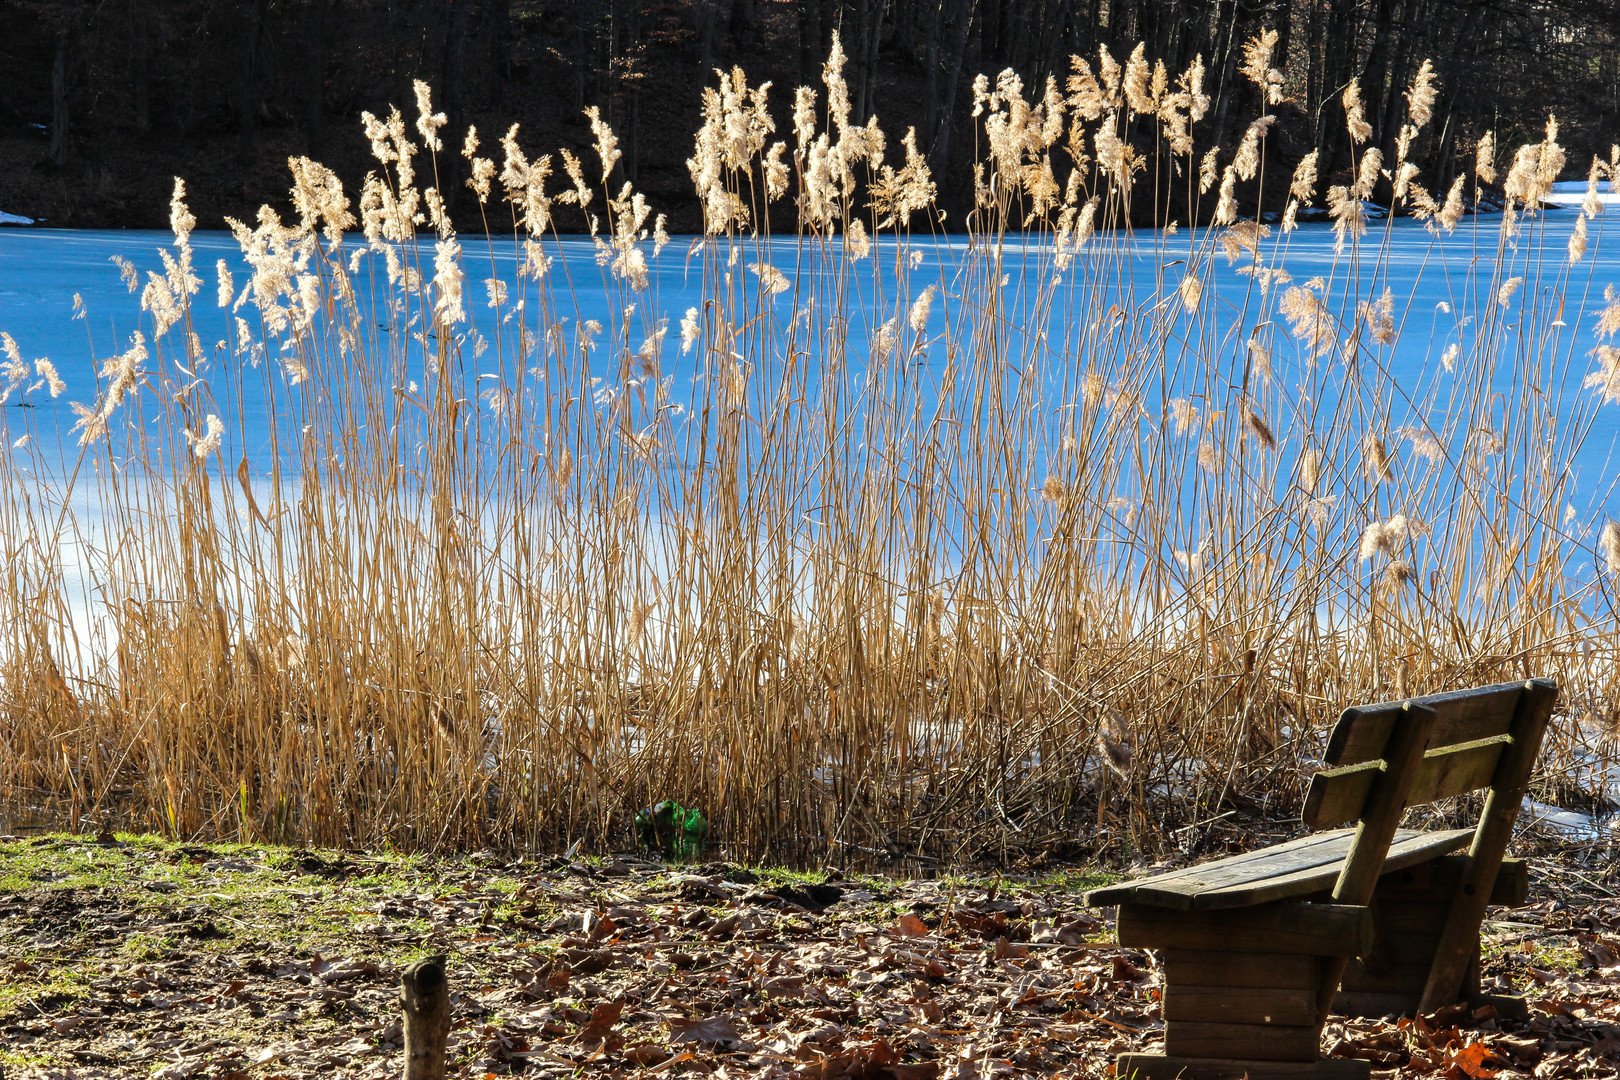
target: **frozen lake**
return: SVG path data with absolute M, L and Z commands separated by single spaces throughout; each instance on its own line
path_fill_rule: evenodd
M 1525 277 L 1524 311 L 1535 301 L 1539 315 L 1508 321 L 1490 389 L 1507 394 L 1518 376 L 1515 357 L 1539 352 L 1538 363 L 1555 369 L 1559 385 L 1544 388 L 1564 407 L 1584 406 L 1590 427 L 1569 465 L 1580 513 L 1609 512 L 1620 405 L 1592 410 L 1593 392 L 1579 386 L 1592 367 L 1593 325 L 1607 286 L 1620 282 L 1620 245 L 1605 241 L 1603 215 L 1593 222 L 1587 256 L 1571 269 L 1562 256 L 1578 212 L 1568 206 L 1527 221 L 1515 242 L 1497 252 L 1498 216 L 1467 218 L 1452 236 L 1436 239 L 1415 220 L 1372 221 L 1358 262 L 1336 252 L 1328 225 L 1311 223 L 1265 244 L 1270 264 L 1286 269 L 1295 283 L 1330 277 L 1335 292 L 1354 291 L 1369 298 L 1390 290 L 1400 339 L 1380 359 L 1395 390 L 1390 426 L 1420 419 L 1438 425 L 1453 383 L 1467 376 L 1472 319 L 1457 315 L 1489 308 L 1491 278 Z M 73 423 L 69 401 L 94 401 L 96 364 L 126 347 L 130 333 L 142 326 L 138 297 L 126 288 L 113 256 L 128 258 L 143 273 L 163 270 L 158 253 L 172 239 L 164 232 L 0 228 L 0 328 L 15 337 L 26 361 L 49 357 L 67 385 L 55 400 L 41 390 L 6 402 L 14 439 L 22 406 L 37 444 L 49 448 Z M 1112 266 L 1130 269 L 1103 282 L 1086 277 L 1084 256 L 1075 263 L 1073 287 L 1058 291 L 1043 322 L 1050 334 L 1102 307 L 1144 305 L 1173 294 L 1190 250 L 1206 241 L 1196 230 L 1170 236 L 1144 232 L 1095 239 L 1113 246 Z M 1167 397 L 1178 379 L 1192 380 L 1182 355 L 1214 349 L 1236 361 L 1251 329 L 1274 323 L 1279 340 L 1288 340 L 1274 302 L 1255 296 L 1254 280 L 1217 253 L 1205 263 L 1204 301 L 1213 313 L 1200 342 L 1166 343 Z M 623 294 L 614 290 L 588 238 L 546 241 L 552 259 L 553 318 L 566 329 L 593 319 L 612 326 Z M 255 477 L 269 471 L 262 377 L 243 377 L 227 363 L 213 363 L 196 373 L 220 404 L 216 412 L 245 422 L 227 431 L 228 460 L 247 459 Z M 636 323 L 664 323 L 673 341 L 684 312 L 703 301 L 702 261 L 689 257 L 689 238 L 676 238 L 651 264 L 651 287 L 634 298 Z M 234 336 L 232 316 L 214 303 L 214 263 L 225 258 L 240 289 L 246 268 L 229 233 L 200 231 L 192 234 L 202 291 L 192 298 L 195 327 L 206 353 Z M 1037 275 L 1050 272 L 1048 245 L 1024 245 L 1010 238 L 1004 261 L 1008 317 L 1014 339 L 1035 316 Z M 469 327 L 490 336 L 496 319 L 482 301 L 484 267 L 509 283 L 516 277 L 515 243 L 466 237 Z M 972 257 L 965 237 L 910 241 L 908 273 L 950 295 Z M 893 275 L 880 251 L 847 303 L 868 322 L 852 328 L 852 341 L 863 342 L 894 310 Z M 1052 393 L 1073 392 L 1075 371 L 1087 362 L 1060 340 L 1013 344 L 1041 361 L 1047 407 L 1062 408 Z M 822 271 L 789 238 L 771 242 L 773 264 L 811 278 Z M 694 358 L 666 348 L 664 369 L 680 388 L 701 374 Z M 1302 364 L 1280 352 L 1272 374 L 1281 391 L 1307 380 Z M 493 353 L 482 361 L 464 357 L 468 379 L 503 377 Z M 1451 346 L 1465 350 L 1455 378 L 1443 366 Z M 925 372 L 943 364 L 943 350 L 933 348 L 918 363 Z M 934 305 L 929 333 L 944 332 L 942 304 Z M 795 314 L 790 295 L 778 298 L 782 323 Z M 74 296 L 81 296 L 85 315 L 75 320 Z M 1540 262 L 1542 296 L 1532 296 Z M 73 456 L 64 434 L 60 452 Z M 1359 273 L 1359 290 L 1346 284 Z
M 1564 254 L 1578 211 L 1565 206 L 1531 217 L 1503 244 L 1498 214 L 1466 218 L 1452 235 L 1439 238 L 1414 219 L 1373 220 L 1358 252 L 1338 251 L 1329 225 L 1311 222 L 1260 243 L 1264 265 L 1289 275 L 1263 292 L 1246 254 L 1230 260 L 1203 230 L 1098 234 L 1065 274 L 1054 275 L 1050 243 L 1009 236 L 998 261 L 962 236 L 883 241 L 835 291 L 828 287 L 836 249 L 786 239 L 742 243 L 730 264 L 709 250 L 707 273 L 693 237 L 677 238 L 649 262 L 649 287 L 634 293 L 612 278 L 590 238 L 548 239 L 549 283 L 525 311 L 499 317 L 484 301 L 486 273 L 517 291 L 518 247 L 513 241 L 463 237 L 468 321 L 458 333 L 460 396 L 478 405 L 474 437 L 490 461 L 515 439 L 538 446 L 544 435 L 502 428 L 493 405 L 513 385 L 540 403 L 528 413 L 541 420 L 586 397 L 599 408 L 619 395 L 646 395 L 632 351 L 661 325 L 668 334 L 657 367 L 675 418 L 660 469 L 676 471 L 700 440 L 704 371 L 698 355 L 681 348 L 681 319 L 715 293 L 717 275 L 732 275 L 757 292 L 752 260 L 767 260 L 793 283 L 779 295 L 749 301 L 763 336 L 748 347 L 763 410 L 796 365 L 818 366 L 816 333 L 801 334 L 794 355 L 779 347 L 798 327 L 847 319 L 841 443 L 855 469 L 870 467 L 862 412 L 885 393 L 913 394 L 923 410 L 946 404 L 954 417 L 972 412 L 972 382 L 957 373 L 980 339 L 964 338 L 960 309 L 985 304 L 987 267 L 1001 274 L 992 324 L 1041 437 L 1029 447 L 1034 483 L 1063 456 L 1066 426 L 1092 387 L 1094 355 L 1141 318 L 1169 331 L 1132 342 L 1102 363 L 1135 369 L 1141 425 L 1166 423 L 1176 402 L 1195 401 L 1210 419 L 1248 399 L 1267 411 L 1279 439 L 1266 485 L 1287 498 L 1291 473 L 1316 427 L 1350 414 L 1391 434 L 1412 469 L 1402 488 L 1433 503 L 1431 476 L 1456 473 L 1479 421 L 1506 433 L 1529 400 L 1550 414 L 1563 460 L 1538 459 L 1532 469 L 1562 473 L 1555 515 L 1570 525 L 1566 572 L 1588 582 L 1596 571 L 1592 548 L 1604 517 L 1620 515 L 1615 466 L 1620 409 L 1585 386 L 1606 289 L 1620 283 L 1620 245 L 1605 240 L 1603 213 L 1590 223 L 1586 257 L 1571 267 Z M 97 400 L 97 364 L 125 348 L 133 331 L 151 328 L 114 257 L 130 260 L 140 273 L 161 272 L 168 233 L 0 228 L 0 329 L 14 336 L 26 361 L 49 357 L 67 386 L 57 398 L 37 384 L 12 395 L 1 418 L 16 469 L 60 489 L 78 459 L 71 403 Z M 204 359 L 194 371 L 165 369 L 165 393 L 187 393 L 197 421 L 211 412 L 224 418 L 222 480 L 232 499 L 251 487 L 267 506 L 272 476 L 297 484 L 297 429 L 327 408 L 321 378 L 289 390 L 279 365 L 232 358 L 237 313 L 259 326 L 252 303 L 234 313 L 215 303 L 214 264 L 223 258 L 240 293 L 249 275 L 235 240 L 218 231 L 192 234 L 201 289 L 191 301 Z M 1394 343 L 1373 346 L 1365 328 L 1353 362 L 1312 359 L 1292 335 L 1277 302 L 1284 288 L 1319 279 L 1343 325 L 1361 324 L 1356 305 L 1389 295 Z M 536 335 L 578 343 L 598 321 L 618 347 L 566 349 L 569 385 L 558 393 L 511 360 L 514 314 Z M 1197 470 L 1169 475 L 1172 531 L 1138 552 L 1150 560 L 1190 562 L 1201 546 Z M 406 347 L 381 418 L 408 458 L 426 444 L 420 415 L 410 409 L 427 349 Z M 919 317 L 907 305 L 928 286 L 938 294 L 902 373 L 861 383 L 876 338 Z M 105 460 L 92 456 L 71 489 L 72 516 L 95 540 Z M 1352 553 L 1368 519 L 1394 510 L 1345 505 L 1337 509 L 1329 544 Z M 1267 373 L 1248 384 L 1249 342 L 1262 332 L 1271 343 Z M 355 289 L 387 294 L 379 257 L 361 260 Z M 1420 429 L 1439 433 L 1451 457 L 1422 460 L 1411 441 Z M 376 332 L 424 334 L 419 312 L 407 305 Z M 1360 444 L 1352 439 L 1327 452 L 1346 475 L 1360 472 Z M 1191 259 L 1203 276 L 1200 302 L 1190 305 L 1178 287 Z M 487 502 L 476 513 L 492 536 L 505 510 Z M 649 525 L 679 505 L 681 484 L 669 502 L 647 512 Z M 813 376 L 799 385 L 812 411 L 821 386 Z M 815 528 L 817 497 L 806 488 L 807 528 Z M 80 557 L 64 545 L 62 557 L 71 577 Z M 335 422 L 363 427 L 367 418 L 343 413 Z M 422 263 L 431 276 L 432 240 L 426 237 Z M 1026 540 L 1033 552 L 1045 541 L 1039 527 Z M 1124 489 L 1103 497 L 1139 499 L 1143 493 Z M 1503 473 L 1503 490 L 1530 478 Z M 1523 471 L 1522 451 L 1500 459 Z M 1443 502 L 1426 510 L 1431 521 L 1446 514 Z M 160 399 L 143 390 L 141 409 Z

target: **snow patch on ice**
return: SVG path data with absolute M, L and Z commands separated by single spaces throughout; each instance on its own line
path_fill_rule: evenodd
M 34 220 L 27 217 L 0 211 L 0 225 L 30 225 L 34 224 Z
M 1527 797 L 1522 802 L 1520 814 L 1520 825 L 1540 825 L 1554 832 L 1568 835 L 1593 836 L 1600 830 L 1600 824 L 1592 815 L 1539 802 Z
M 1542 200 L 1545 205 L 1563 207 L 1579 207 L 1586 197 L 1587 181 L 1580 181 L 1560 181 L 1553 184 L 1551 190 Z M 1598 202 L 1605 206 L 1620 204 L 1620 194 L 1609 192 L 1607 184 L 1600 184 L 1596 196 Z

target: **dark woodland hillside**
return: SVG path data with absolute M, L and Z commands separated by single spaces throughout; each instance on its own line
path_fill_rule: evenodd
M 207 227 L 285 199 L 288 155 L 316 156 L 356 183 L 370 167 L 358 115 L 397 104 L 410 114 L 412 78 L 427 79 L 451 124 L 445 142 L 458 146 L 464 125 L 476 123 L 488 143 L 515 121 L 530 152 L 590 146 L 581 108 L 597 104 L 621 135 L 624 172 L 681 231 L 699 224 L 685 165 L 698 121 L 699 94 L 715 67 L 744 66 L 752 81 L 772 79 L 779 124 L 785 127 L 794 85 L 815 83 L 835 29 L 845 42 L 856 114 L 876 113 L 893 140 L 913 125 L 940 178 L 941 202 L 954 213 L 971 197 L 971 84 L 974 74 L 1012 68 L 1031 86 L 1068 72 L 1070 54 L 1094 55 L 1101 44 L 1123 59 L 1139 40 L 1174 72 L 1203 56 L 1213 103 L 1198 141 L 1233 142 L 1256 110 L 1254 92 L 1236 71 L 1245 39 L 1275 27 L 1289 80 L 1274 147 L 1286 160 L 1323 145 L 1322 184 L 1348 160 L 1339 92 L 1353 76 L 1361 79 L 1376 144 L 1394 144 L 1404 89 L 1425 57 L 1434 61 L 1442 88 L 1437 114 L 1413 157 L 1426 165 L 1430 190 L 1443 191 L 1480 134 L 1494 128 L 1500 146 L 1537 136 L 1550 110 L 1558 114 L 1573 171 L 1620 139 L 1620 0 L 645 0 L 0 0 L 0 209 L 67 226 L 154 227 L 165 224 L 172 175 L 186 177 L 197 216 Z M 477 205 L 464 196 L 456 213 L 467 220 Z

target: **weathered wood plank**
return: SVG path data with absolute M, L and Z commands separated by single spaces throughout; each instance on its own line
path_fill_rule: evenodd
M 1083 899 L 1088 906 L 1111 906 L 1122 903 L 1137 902 L 1144 896 L 1153 896 L 1155 903 L 1166 907 L 1191 906 L 1190 897 L 1202 891 L 1250 878 L 1271 876 L 1278 861 L 1296 861 L 1301 866 L 1333 864 L 1342 859 L 1351 842 L 1353 828 L 1314 833 L 1285 843 L 1149 877 L 1088 891 Z M 1177 903 L 1177 897 L 1188 897 L 1185 905 Z
M 1378 944 L 1383 953 L 1393 963 L 1399 965 L 1411 964 L 1427 966 L 1432 963 L 1440 940 L 1440 932 L 1388 930 L 1378 935 Z
M 1165 1026 L 1165 1052 L 1171 1056 L 1215 1058 L 1241 1057 L 1257 1060 L 1307 1062 L 1318 1060 L 1321 1027 L 1315 1024 L 1296 1026 L 1170 1021 Z
M 1426 983 L 1428 974 L 1428 964 L 1396 964 L 1381 970 L 1369 970 L 1364 964 L 1362 958 L 1352 958 L 1348 963 L 1341 980 L 1341 990 L 1346 991 L 1381 992 L 1411 995 L 1415 1001 Z
M 1296 1026 L 1316 1024 L 1316 993 L 1302 988 L 1243 988 L 1181 985 L 1167 976 L 1161 1007 L 1164 1020 Z
M 1330 889 L 1336 884 L 1343 863 L 1337 861 L 1325 865 L 1201 892 L 1193 899 L 1194 910 L 1220 910 L 1276 900 L 1303 897 Z M 1433 859 L 1438 855 L 1457 850 L 1467 845 L 1473 835 L 1472 829 L 1425 833 L 1403 831 L 1396 836 L 1403 837 L 1390 848 L 1383 865 L 1388 871 Z M 1254 869 L 1264 869 L 1258 863 Z
M 1288 882 L 1262 899 L 1281 899 L 1327 888 L 1336 880 L 1341 864 L 1354 838 L 1353 827 L 1320 833 L 1285 844 L 1148 878 L 1116 884 L 1088 892 L 1084 901 L 1091 906 L 1108 906 L 1132 902 L 1188 910 L 1194 907 L 1211 910 L 1263 902 L 1243 896 L 1239 890 L 1255 882 L 1272 882 L 1288 876 Z M 1399 830 L 1384 864 L 1389 870 L 1410 865 L 1465 846 L 1473 830 L 1430 832 Z M 1222 893 L 1222 899 L 1205 901 L 1204 896 Z
M 1494 736 L 1487 739 L 1429 750 L 1416 768 L 1405 806 L 1418 805 L 1489 786 L 1503 752 L 1511 744 L 1512 736 Z M 1325 828 L 1356 820 L 1362 816 L 1364 805 L 1377 777 L 1384 774 L 1383 762 L 1367 762 L 1347 767 L 1323 770 L 1312 777 L 1302 818 L 1311 828 Z
M 1363 1060 L 1347 1058 L 1322 1058 L 1312 1062 L 1285 1062 L 1246 1060 L 1215 1060 L 1132 1053 L 1116 1057 L 1116 1076 L 1121 1080 L 1369 1080 L 1372 1063 Z
M 1520 808 L 1558 694 L 1556 684 L 1548 680 L 1528 681 L 1516 707 L 1511 728 L 1513 746 L 1501 756 L 1469 855 L 1469 861 L 1459 880 L 1452 907 L 1420 1005 L 1422 1012 L 1430 1011 L 1457 999 L 1470 960 L 1477 955 L 1479 927 Z
M 1128 904 L 1119 906 L 1117 924 L 1119 944 L 1129 947 L 1299 954 L 1318 956 L 1347 956 L 1365 952 L 1371 945 L 1373 924 L 1369 908 L 1359 906 L 1284 902 L 1220 912 L 1188 912 L 1147 905 Z
M 1385 766 L 1381 760 L 1318 771 L 1311 779 L 1307 792 L 1302 818 L 1306 825 L 1314 829 L 1331 827 L 1358 819 L 1375 779 L 1383 774 Z
M 1528 1003 L 1524 997 L 1509 995 L 1481 995 L 1470 1002 L 1476 1009 L 1487 1005 L 1494 1008 L 1499 1018 L 1526 1022 L 1530 1017 Z
M 1502 754 L 1512 743 L 1512 735 L 1499 735 L 1429 751 L 1415 777 L 1407 802 L 1408 806 L 1422 805 L 1490 786 Z
M 1430 748 L 1436 748 L 1507 733 L 1524 683 L 1515 682 L 1420 697 L 1410 700 L 1436 711 L 1436 723 L 1430 734 Z M 1396 716 L 1405 702 L 1393 701 L 1354 707 L 1345 711 L 1331 735 L 1324 757 L 1333 766 L 1348 766 L 1381 758 Z
M 1450 903 L 1445 901 L 1418 900 L 1381 902 L 1375 912 L 1375 925 L 1379 932 L 1412 932 L 1438 935 L 1449 915 Z
M 1529 902 L 1529 879 L 1528 864 L 1522 859 L 1504 859 L 1499 869 L 1489 897 L 1489 906 L 1522 907 Z M 1457 864 L 1459 876 L 1466 868 L 1466 864 L 1458 860 Z
M 1405 993 L 1380 991 L 1341 990 L 1335 997 L 1332 1011 L 1336 1014 L 1350 1017 L 1377 1018 L 1394 1015 L 1413 1015 L 1421 991 Z
M 1167 986 L 1244 988 L 1313 989 L 1318 985 L 1320 959 L 1310 955 L 1273 953 L 1236 953 L 1220 951 L 1170 949 L 1162 953 L 1161 960 Z
M 1423 900 L 1451 901 L 1467 861 L 1465 855 L 1449 855 L 1405 868 L 1391 866 L 1381 879 L 1376 894 L 1380 901 Z M 1490 906 L 1521 907 L 1528 901 L 1529 879 L 1528 866 L 1522 859 L 1503 859 L 1489 898 Z
M 1308 897 L 1327 890 L 1335 882 L 1354 830 L 1344 829 L 1312 836 L 1327 838 L 1312 846 L 1295 848 L 1287 859 L 1273 853 L 1277 848 L 1244 854 L 1241 864 L 1221 860 L 1155 877 L 1117 884 L 1086 893 L 1085 901 L 1094 907 L 1133 902 L 1186 910 L 1220 910 L 1283 899 Z M 1462 868 L 1461 856 L 1448 860 L 1442 855 L 1466 846 L 1475 832 L 1470 829 L 1429 832 L 1400 830 L 1387 856 L 1376 895 L 1393 899 L 1450 897 Z M 1522 906 L 1528 896 L 1528 869 L 1521 860 L 1505 860 L 1490 898 L 1491 905 Z M 1310 864 L 1298 869 L 1286 869 L 1303 863 Z

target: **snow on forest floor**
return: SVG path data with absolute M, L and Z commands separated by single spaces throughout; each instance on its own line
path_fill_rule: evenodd
M 1109 1076 L 1115 1053 L 1156 1047 L 1163 1038 L 1156 1003 L 1162 981 L 1151 954 L 1115 946 L 1108 923 L 1080 905 L 1080 893 L 1104 878 L 1073 869 L 1040 877 L 919 880 L 747 870 L 733 865 L 673 866 L 623 857 L 600 860 L 471 855 L 457 860 L 228 845 L 184 845 L 122 835 L 115 843 L 57 835 L 0 839 L 0 1060 L 5 1078 L 131 1077 L 236 1079 L 398 1076 L 401 1060 L 397 982 L 405 964 L 430 952 L 447 954 L 453 989 L 452 1075 L 553 1077 L 952 1078 Z M 1324 1044 L 1331 1053 L 1372 1059 L 1376 1077 L 1614 1077 L 1620 1053 L 1620 866 L 1534 859 L 1529 907 L 1491 913 L 1484 976 L 1495 987 L 1529 995 L 1532 1021 L 1518 1024 L 1457 1008 L 1417 1022 L 1330 1022 Z

